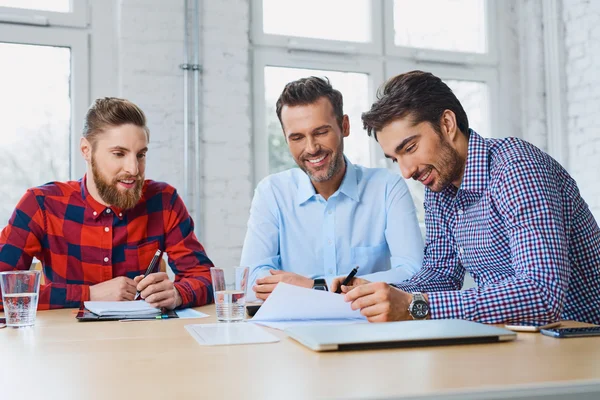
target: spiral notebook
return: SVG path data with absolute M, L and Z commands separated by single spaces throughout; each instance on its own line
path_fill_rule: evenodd
M 173 310 L 163 314 L 160 309 L 152 307 L 141 299 L 140 301 L 88 301 L 84 302 L 83 306 L 79 311 L 77 318 L 80 321 L 92 321 L 139 320 L 144 320 L 178 318 L 177 314 Z

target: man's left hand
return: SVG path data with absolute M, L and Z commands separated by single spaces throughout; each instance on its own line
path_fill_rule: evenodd
M 353 288 L 345 293 L 345 302 L 351 302 L 351 308 L 354 310 L 360 309 L 361 314 L 366 317 L 369 322 L 383 322 L 407 320 L 411 319 L 408 309 L 412 299 L 412 295 L 382 282 L 376 282 L 357 286 Z
M 279 282 L 282 282 L 301 287 L 312 288 L 314 283 L 312 279 L 303 276 L 295 273 L 278 270 L 270 270 L 271 275 L 256 280 L 256 284 L 253 288 L 258 299 L 266 300 Z
M 143 274 L 134 278 L 134 280 L 137 285 L 137 289 L 140 293 L 140 297 L 153 307 L 160 308 L 165 308 L 171 310 L 181 305 L 182 301 L 181 297 L 178 291 L 174 286 L 173 282 L 169 280 L 168 276 L 164 271 L 150 274 L 144 278 Z

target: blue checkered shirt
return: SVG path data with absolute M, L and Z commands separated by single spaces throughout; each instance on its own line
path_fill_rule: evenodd
M 581 197 L 575 181 L 554 159 L 532 145 L 516 138 L 485 139 L 471 130 L 464 177 L 459 190 L 452 185 L 438 194 L 427 189 L 424 202 L 426 217 L 426 243 L 423 269 L 412 278 L 395 286 L 407 292 L 428 292 L 432 318 L 458 318 L 490 323 L 517 322 L 542 323 L 557 320 L 573 320 L 600 324 L 600 230 L 586 203 Z M 466 271 L 475 279 L 477 287 L 460 291 Z

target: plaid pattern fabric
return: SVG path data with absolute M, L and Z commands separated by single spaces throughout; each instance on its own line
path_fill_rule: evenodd
M 395 286 L 409 292 L 419 291 L 428 292 L 432 318 L 458 318 L 490 323 L 515 322 L 543 323 L 561 319 L 600 324 L 600 229 L 579 192 L 576 183 L 556 161 L 534 146 L 516 138 L 484 139 L 471 130 L 464 179 L 459 190 L 452 185 L 439 194 L 426 190 L 425 202 L 426 216 L 426 244 L 423 270 L 411 279 Z M 471 274 L 479 287 L 460 291 L 466 270 Z
M 193 223 L 183 202 L 173 187 L 165 183 L 145 180 L 142 197 L 134 208 L 126 210 L 101 205 L 87 193 L 85 177 L 78 181 L 51 183 L 28 190 L 17 206 L 9 222 L 0 235 L 0 271 L 28 270 L 35 255 L 42 263 L 47 284 L 41 286 L 38 309 L 48 309 L 68 307 L 79 307 L 81 302 L 89 299 L 89 287 L 119 276 L 133 277 L 144 273 L 154 254 L 159 248 L 168 254 L 169 264 L 175 274 L 175 286 L 182 298 L 182 307 L 199 306 L 214 301 L 209 268 L 213 265 L 193 232 Z

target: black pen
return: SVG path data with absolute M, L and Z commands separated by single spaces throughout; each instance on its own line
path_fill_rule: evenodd
M 144 278 L 150 274 L 154 268 L 162 253 L 163 252 L 159 249 L 158 249 L 155 254 L 147 268 L 145 274 L 144 273 Z M 138 300 L 140 293 L 139 291 L 136 291 L 136 294 L 133 300 Z
M 343 286 L 348 285 L 353 278 L 356 274 L 359 268 L 359 266 L 354 267 L 351 271 L 338 288 L 337 288 L 335 293 L 341 294 L 341 286 Z

